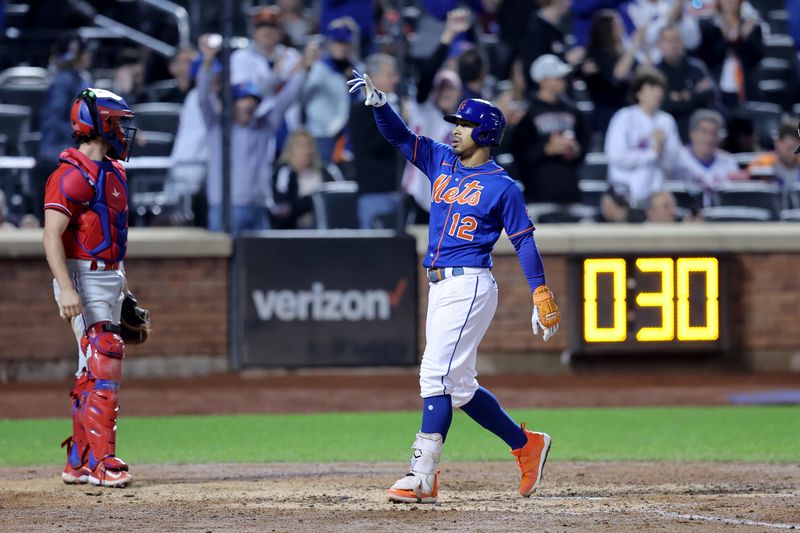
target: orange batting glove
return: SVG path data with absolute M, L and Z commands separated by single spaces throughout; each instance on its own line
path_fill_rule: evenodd
M 543 334 L 543 339 L 546 343 L 558 330 L 560 321 L 560 312 L 558 307 L 554 300 L 553 294 L 545 284 L 537 288 L 533 294 L 533 306 L 532 327 L 534 334 L 538 336 L 540 326 Z

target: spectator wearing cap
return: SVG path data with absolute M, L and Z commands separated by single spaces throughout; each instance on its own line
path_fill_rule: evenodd
M 679 157 L 672 177 L 703 189 L 704 195 L 703 202 L 706 207 L 711 205 L 713 192 L 726 183 L 733 180 L 746 178 L 746 174 L 741 171 L 735 159 L 728 153 L 719 148 L 724 121 L 722 116 L 717 111 L 702 109 L 693 113 L 689 121 L 689 144 L 681 148 Z
M 736 108 L 739 104 L 749 100 L 756 100 L 759 93 L 757 85 L 758 79 L 758 66 L 764 55 L 764 47 L 762 22 L 757 12 L 750 4 L 740 0 L 718 0 L 715 16 L 700 22 L 701 38 L 700 45 L 694 53 L 708 66 L 718 84 L 721 93 L 722 103 L 730 108 Z
M 381 220 L 387 220 L 399 214 L 401 208 L 400 197 L 401 176 L 403 160 L 399 152 L 380 134 L 375 123 L 372 107 L 366 107 L 360 99 L 352 102 L 348 129 L 352 148 L 356 179 L 359 187 L 358 212 L 359 224 L 362 229 L 371 229 L 381 224 Z M 376 88 L 388 95 L 390 105 L 397 109 L 402 108 L 396 92 L 400 80 L 396 58 L 387 54 L 373 54 L 366 58 L 366 72 L 372 80 Z
M 797 119 L 790 117 L 785 117 L 781 122 L 778 132 L 774 139 L 774 151 L 762 153 L 749 164 L 748 170 L 752 176 L 771 176 L 783 189 L 787 191 L 800 186 L 800 146 L 796 150 L 798 132 Z
M 626 44 L 624 40 L 624 30 L 622 20 L 616 10 L 606 9 L 595 13 L 591 26 L 586 59 L 581 66 L 581 73 L 586 83 L 588 92 L 595 107 L 592 117 L 592 131 L 605 134 L 611 117 L 628 103 L 629 82 L 637 65 L 635 58 L 640 49 L 644 36 L 644 30 L 637 30 L 630 42 Z
M 640 67 L 631 87 L 636 104 L 623 108 L 612 117 L 605 139 L 605 150 L 608 160 L 608 179 L 613 186 L 626 188 L 629 195 L 628 199 L 632 207 L 642 207 L 651 194 L 662 189 L 665 176 L 670 173 L 680 151 L 681 143 L 676 124 L 672 116 L 660 110 L 664 95 L 665 80 L 663 74 L 651 67 Z
M 570 48 L 565 33 L 560 29 L 562 21 L 569 12 L 572 0 L 536 0 L 539 9 L 531 15 L 526 31 L 517 35 L 516 49 L 520 52 L 524 60 L 525 71 L 529 71 L 532 64 L 540 56 L 546 54 L 554 54 L 571 65 L 576 65 L 585 58 L 585 49 L 578 47 Z
M 357 23 L 359 30 L 359 36 L 360 40 L 359 47 L 361 54 L 366 55 L 370 53 L 373 44 L 374 30 L 374 9 L 375 2 L 372 0 L 320 0 L 319 5 L 320 12 L 319 17 L 319 28 L 327 28 L 332 21 L 343 17 L 350 17 Z
M 575 106 L 564 98 L 567 87 L 567 77 L 573 69 L 555 55 L 545 54 L 536 59 L 531 67 L 530 76 L 538 87 L 535 97 L 531 100 L 529 110 L 514 130 L 511 147 L 519 177 L 525 187 L 523 192 L 527 203 L 551 203 L 568 204 L 578 202 L 580 198 L 578 168 L 584 156 L 582 145 L 585 141 L 586 131 L 582 124 L 581 115 Z
M 669 24 L 662 29 L 659 40 L 659 49 L 663 60 L 656 67 L 664 74 L 666 81 L 666 93 L 662 109 L 674 117 L 678 125 L 680 135 L 682 139 L 688 139 L 689 119 L 692 113 L 702 108 L 717 108 L 716 88 L 713 80 L 705 65 L 699 59 L 687 57 L 678 26 L 674 24 Z
M 233 121 L 230 140 L 231 152 L 230 186 L 232 233 L 237 234 L 244 230 L 263 229 L 268 228 L 267 207 L 271 197 L 270 181 L 276 148 L 275 143 L 276 133 L 281 125 L 287 108 L 298 98 L 306 76 L 306 71 L 317 58 L 314 54 L 316 48 L 309 46 L 306 50 L 306 55 L 280 91 L 266 99 L 258 86 L 252 82 L 244 82 L 233 85 Z M 200 107 L 208 132 L 209 164 L 206 188 L 208 203 L 208 227 L 213 231 L 223 231 L 222 148 L 222 127 L 221 104 L 218 97 L 212 91 L 211 70 L 219 48 L 210 46 L 206 38 L 200 44 L 204 62 L 198 74 L 198 95 Z
M 348 93 L 346 82 L 357 62 L 354 52 L 354 45 L 358 28 L 351 18 L 347 17 L 332 21 L 326 31 L 326 52 L 312 67 L 302 93 L 301 101 L 304 112 L 306 128 L 316 141 L 319 156 L 325 164 L 331 162 L 336 140 L 347 124 L 350 111 L 351 99 Z
M 264 98 L 269 98 L 295 71 L 296 67 L 302 63 L 302 55 L 295 49 L 282 44 L 285 35 L 281 25 L 280 10 L 276 5 L 255 8 L 251 17 L 251 40 L 248 47 L 234 51 L 231 57 L 231 83 L 235 85 L 247 82 L 254 83 L 260 90 Z

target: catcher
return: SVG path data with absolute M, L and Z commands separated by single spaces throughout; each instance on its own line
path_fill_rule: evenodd
M 149 317 L 128 291 L 122 260 L 126 254 L 128 221 L 127 182 L 125 170 L 120 162 L 128 159 L 136 131 L 130 124 L 134 115 L 124 100 L 113 92 L 97 89 L 85 89 L 74 100 L 70 115 L 72 131 L 79 148 L 69 148 L 60 154 L 60 164 L 47 180 L 44 201 L 45 216 L 44 245 L 47 260 L 54 277 L 54 292 L 61 316 L 70 322 L 78 344 L 78 364 L 75 387 L 71 390 L 73 433 L 61 445 L 67 447 L 67 463 L 61 477 L 66 484 L 90 483 L 101 486 L 124 487 L 133 482 L 127 463 L 115 455 L 116 425 L 119 386 L 126 343 L 136 343 L 146 341 L 149 331 Z

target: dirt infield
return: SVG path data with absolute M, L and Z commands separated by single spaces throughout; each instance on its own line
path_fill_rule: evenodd
M 126 489 L 102 489 L 92 486 L 63 486 L 54 469 L 28 468 L 0 469 L 0 531 L 83 531 L 88 523 L 95 529 L 114 531 L 326 531 L 548 531 L 583 530 L 628 531 L 651 530 L 680 531 L 692 527 L 694 531 L 800 529 L 800 465 L 609 463 L 549 462 L 541 490 L 529 500 L 515 496 L 516 466 L 510 462 L 442 464 L 440 502 L 436 505 L 400 505 L 387 502 L 383 492 L 406 466 L 401 464 L 366 464 L 294 465 L 290 464 L 137 466 L 137 483 Z

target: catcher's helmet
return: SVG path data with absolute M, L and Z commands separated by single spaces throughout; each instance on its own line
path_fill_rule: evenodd
M 82 91 L 75 99 L 71 109 L 70 118 L 73 131 L 73 137 L 79 142 L 85 142 L 100 136 L 109 144 L 108 158 L 128 161 L 137 129 L 131 126 L 134 114 L 123 98 L 107 90 L 90 88 Z
M 496 146 L 500 145 L 506 123 L 505 117 L 500 109 L 490 102 L 480 99 L 471 98 L 461 102 L 455 114 L 444 116 L 445 121 L 455 124 L 460 120 L 476 124 L 472 132 L 472 139 L 480 146 Z

